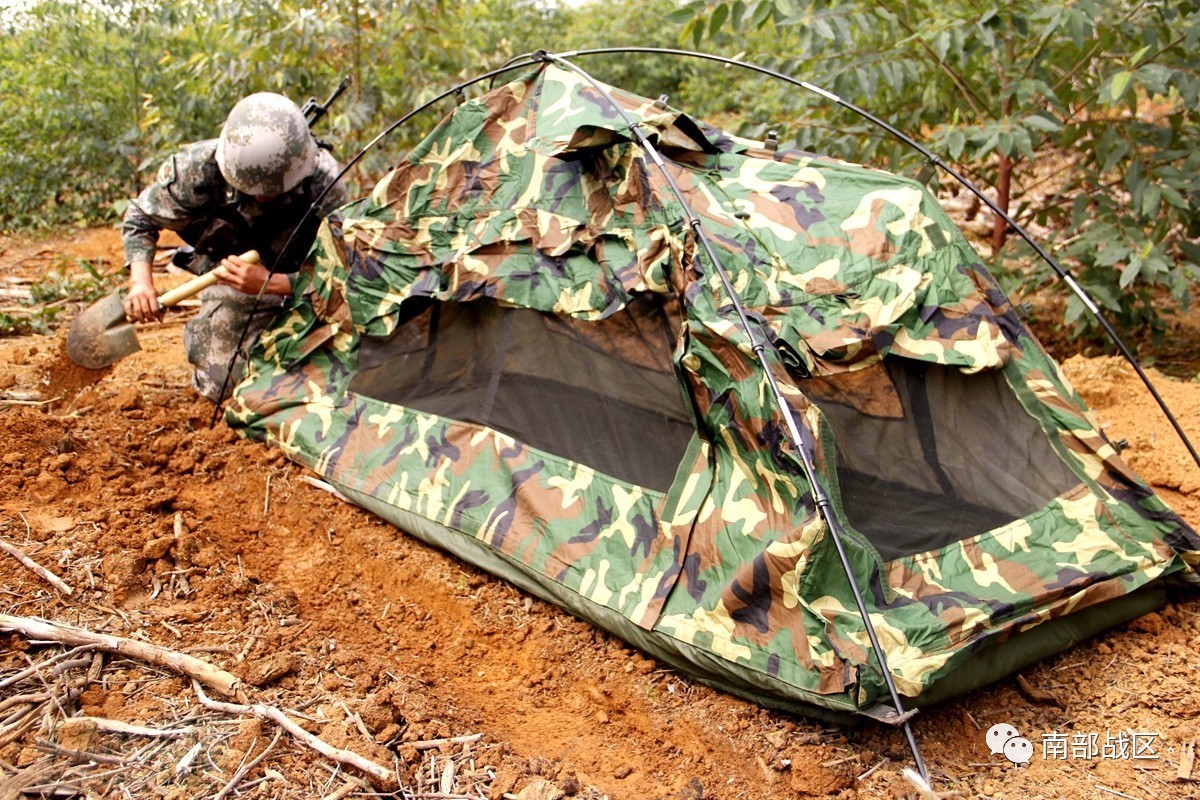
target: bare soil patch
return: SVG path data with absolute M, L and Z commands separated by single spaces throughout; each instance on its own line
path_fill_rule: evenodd
M 693 682 L 568 615 L 438 551 L 306 482 L 306 472 L 264 446 L 243 441 L 222 424 L 209 428 L 212 406 L 194 397 L 180 339 L 186 309 L 138 332 L 144 349 L 100 374 L 78 370 L 64 357 L 62 335 L 0 339 L 0 538 L 72 586 L 67 597 L 18 560 L 0 552 L 0 613 L 45 618 L 190 653 L 242 678 L 249 701 L 276 705 L 321 739 L 395 770 L 407 787 L 396 797 L 575 798 L 915 798 L 900 772 L 910 759 L 901 733 L 884 727 L 839 728 L 768 710 Z M 939 791 L 986 798 L 1196 797 L 1200 784 L 1177 778 L 1200 731 L 1200 599 L 1182 592 L 1159 611 L 1031 667 L 1020 675 L 918 714 L 915 730 Z M 128 657 L 37 644 L 17 634 L 0 634 L 0 797 L 178 797 L 360 797 L 371 793 L 357 772 L 318 754 L 266 721 L 209 710 L 181 675 Z M 1067 356 L 1064 369 L 1112 437 L 1129 440 L 1128 461 L 1194 526 L 1200 524 L 1200 475 L 1135 376 L 1116 358 Z M 117 232 L 102 230 L 51 243 L 0 243 L 0 277 L 29 277 L 45 266 L 43 249 L 119 261 Z M 1156 374 L 1157 385 L 1195 441 L 1200 441 L 1200 384 Z M 1038 748 L 1032 763 L 1022 767 L 989 752 L 984 735 L 997 722 L 1010 722 Z M 76 715 L 185 732 L 154 738 L 67 720 Z M 1088 751 L 1133 733 L 1150 746 L 1150 759 Z M 1068 736 L 1067 758 L 1042 758 L 1042 742 L 1052 733 Z M 41 669 L 15 681 L 33 663 Z

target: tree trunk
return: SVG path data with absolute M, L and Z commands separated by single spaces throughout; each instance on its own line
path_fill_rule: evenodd
M 1011 182 L 1013 167 L 1012 159 L 1007 155 L 1001 155 L 1000 160 L 997 187 L 997 206 L 1007 214 L 1009 210 Z M 997 254 L 1006 242 L 1008 231 L 1007 221 L 995 214 L 994 219 L 992 237 L 992 247 L 993 255 Z

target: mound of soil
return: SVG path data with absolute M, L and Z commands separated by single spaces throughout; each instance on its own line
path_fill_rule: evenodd
M 194 397 L 180 339 L 185 310 L 138 332 L 143 349 L 100 374 L 77 369 L 64 357 L 61 335 L 0 339 L 0 538 L 59 576 L 74 591 L 66 596 L 17 559 L 0 552 L 0 610 L 99 630 L 199 656 L 245 680 L 253 699 L 288 709 L 311 734 L 399 771 L 413 789 L 405 797 L 678 799 L 916 797 L 901 771 L 912 762 L 901 732 L 883 727 L 838 728 L 768 710 L 692 682 L 567 614 L 441 553 L 310 483 L 306 472 L 266 446 L 243 441 L 221 423 L 210 428 L 213 406 Z M 963 798 L 1195 797 L 1189 758 L 1200 730 L 1200 599 L 1183 592 L 1158 611 L 987 687 L 920 713 L 913 725 L 937 789 Z M 111 766 L 92 764 L 94 783 L 86 783 L 78 757 L 66 762 L 77 785 L 96 796 L 185 797 L 217 794 L 275 733 L 269 724 L 206 717 L 189 682 L 169 671 L 118 658 L 74 689 L 69 702 L 85 715 L 139 725 L 189 724 L 196 732 L 152 749 L 142 741 L 109 737 L 103 746 L 129 770 L 136 752 L 167 765 L 118 792 L 99 778 Z M 1132 372 L 1117 358 L 1067 358 L 1064 369 L 1112 438 L 1128 440 L 1128 462 L 1194 526 L 1200 524 L 1200 473 Z M 225 796 L 274 797 L 366 796 L 370 790 L 309 748 L 286 736 Z M 52 772 L 65 753 L 100 746 L 67 747 L 64 708 L 45 712 L 56 719 L 11 735 L 12 690 L 0 680 L 0 796 L 7 777 L 33 765 Z M 1200 385 L 1155 374 L 1157 385 L 1193 439 L 1200 442 Z M 997 722 L 1009 723 L 1035 744 L 1036 756 L 1025 766 L 991 753 L 985 736 Z M 0 679 L 51 650 L 17 635 L 0 635 Z M 120 258 L 115 231 L 91 231 L 54 249 Z M 11 241 L 0 253 L 0 278 L 31 276 L 40 263 Z M 1062 736 L 1064 758 L 1044 757 L 1043 745 Z M 195 745 L 202 768 L 175 769 Z M 1143 757 L 1114 749 L 1137 734 Z

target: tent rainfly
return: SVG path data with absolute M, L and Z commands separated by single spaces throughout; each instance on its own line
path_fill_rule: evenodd
M 1161 604 L 1170 578 L 1189 576 L 1200 564 L 1200 538 L 1131 471 L 963 237 L 922 184 L 895 174 L 738 138 L 653 101 L 593 84 L 560 64 L 548 63 L 455 109 L 366 198 L 342 208 L 323 224 L 290 306 L 258 342 L 226 417 L 244 435 L 273 443 L 359 504 L 402 528 L 619 636 L 690 676 L 762 703 L 826 719 L 879 715 L 891 702 L 879 654 L 906 706 L 920 706 L 977 687 Z M 826 496 L 871 626 L 865 624 L 817 494 Z M 744 315 L 702 251 L 694 214 L 744 305 Z

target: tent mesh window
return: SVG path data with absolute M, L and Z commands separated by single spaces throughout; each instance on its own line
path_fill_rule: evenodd
M 886 560 L 929 551 L 993 530 L 1041 509 L 1051 500 L 1078 487 L 1081 482 L 1057 454 L 1037 421 L 1025 410 L 999 370 L 967 375 L 955 368 L 891 356 L 869 369 L 806 382 L 805 387 L 826 417 L 835 433 L 838 477 L 845 519 L 871 542 Z
M 455 420 L 483 425 L 510 435 L 523 444 L 581 463 L 618 480 L 663 492 L 669 488 L 694 432 L 693 416 L 676 379 L 672 356 L 680 323 L 676 300 L 644 293 L 635 297 L 624 309 L 600 321 L 582 321 L 532 310 L 503 307 L 490 299 L 464 303 L 412 300 L 405 302 L 405 316 L 389 338 L 364 338 L 359 351 L 359 370 L 348 388 L 355 393 Z

